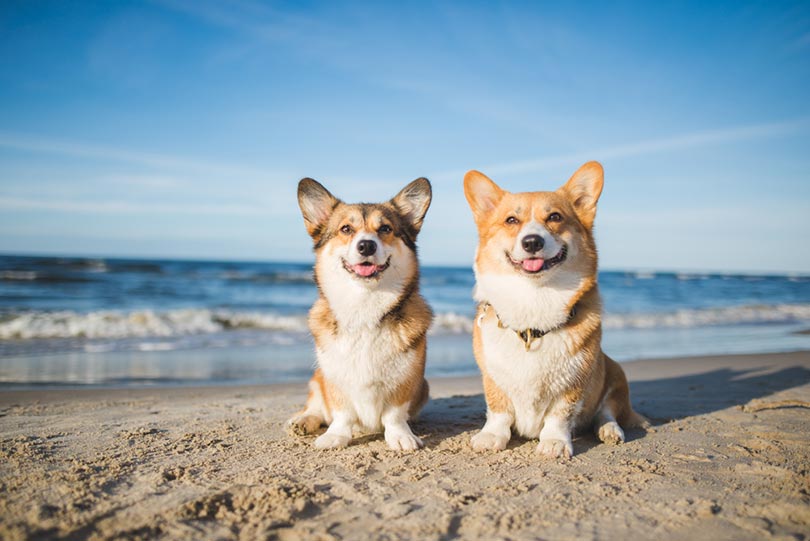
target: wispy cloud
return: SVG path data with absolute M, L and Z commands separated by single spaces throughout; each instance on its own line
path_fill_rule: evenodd
M 705 145 L 716 145 L 747 140 L 765 139 L 782 136 L 804 131 L 810 128 L 810 117 L 795 120 L 736 127 L 732 128 L 709 130 L 681 135 L 635 142 L 554 156 L 480 166 L 487 174 L 495 175 L 537 172 L 560 166 L 594 159 L 603 160 L 636 156 L 687 149 Z M 458 178 L 466 171 L 456 170 L 440 173 L 435 178 Z
M 0 209 L 9 211 L 14 210 L 45 210 L 49 211 L 112 214 L 128 213 L 139 214 L 171 213 L 184 214 L 212 214 L 265 215 L 269 212 L 266 206 L 222 203 L 221 205 L 210 204 L 188 203 L 179 204 L 173 203 L 130 202 L 113 200 L 101 201 L 76 201 L 31 199 L 23 197 L 0 197 Z
M 153 168 L 227 175 L 262 175 L 267 176 L 267 171 L 233 164 L 221 163 L 156 153 L 136 151 L 91 143 L 70 141 L 26 135 L 9 133 L 0 133 L 0 148 L 12 149 L 29 152 L 54 154 L 136 164 Z
M 174 0 L 157 0 L 156 3 L 164 7 L 190 16 L 214 25 L 232 29 L 248 36 L 270 42 L 285 40 L 299 40 L 305 35 L 308 39 L 323 34 L 323 32 L 312 32 L 321 28 L 317 21 L 290 12 L 279 10 L 266 3 L 259 3 L 246 0 L 224 4 L 219 2 L 212 2 L 204 0 L 189 2 Z
M 115 200 L 93 201 L 48 200 L 13 197 L 0 197 L 0 209 L 7 211 L 32 210 L 40 210 L 75 213 L 113 214 L 128 213 L 137 214 L 141 213 L 152 215 L 156 213 L 239 215 L 267 215 L 268 207 L 257 205 L 233 204 L 197 204 L 193 203 L 175 204 L 144 202 L 135 202 Z

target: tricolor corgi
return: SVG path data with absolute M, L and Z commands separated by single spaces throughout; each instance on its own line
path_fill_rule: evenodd
M 592 425 L 601 442 L 620 443 L 626 439 L 622 427 L 640 426 L 647 422 L 630 407 L 628 383 L 621 367 L 601 350 L 601 303 L 597 282 L 597 254 L 593 233 L 596 205 L 603 186 L 603 168 L 596 161 L 584 164 L 562 187 L 553 192 L 508 193 L 479 171 L 469 171 L 464 177 L 464 190 L 480 235 L 474 267 L 476 278 L 474 297 L 479 304 L 473 334 L 474 355 L 482 374 L 487 406 L 487 421 L 470 442 L 475 450 L 500 450 L 505 448 L 513 431 L 524 438 L 539 438 L 538 452 L 552 458 L 573 456 L 572 432 Z
M 419 293 L 419 269 L 415 242 L 430 204 L 432 195 L 429 180 L 422 178 L 413 181 L 388 202 L 377 204 L 345 204 L 317 182 L 306 177 L 298 185 L 298 200 L 307 231 L 313 239 L 316 258 L 314 273 L 320 296 L 309 312 L 309 326 L 314 338 L 318 367 L 309 383 L 309 394 L 305 408 L 287 423 L 295 434 L 311 434 L 325 423 L 329 428 L 313 442 L 317 448 L 343 448 L 350 443 L 354 428 L 367 432 L 384 431 L 384 438 L 389 447 L 396 450 L 415 450 L 424 444 L 410 429 L 407 421 L 418 413 L 428 399 L 428 384 L 424 377 L 427 331 L 432 321 L 432 311 Z

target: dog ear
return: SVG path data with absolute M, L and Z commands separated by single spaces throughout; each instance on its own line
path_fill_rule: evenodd
M 472 211 L 475 221 L 478 222 L 495 208 L 502 198 L 505 192 L 500 188 L 490 179 L 485 175 L 475 170 L 471 170 L 466 173 L 464 177 L 464 188 L 465 196 Z
M 313 238 L 319 235 L 322 229 L 335 207 L 341 201 L 336 198 L 323 186 L 318 182 L 310 178 L 304 178 L 299 182 L 298 189 L 298 201 L 304 220 L 307 231 Z
M 573 205 L 579 219 L 583 225 L 590 229 L 593 225 L 596 213 L 596 205 L 602 191 L 604 173 L 601 164 L 595 161 L 591 161 L 580 167 L 559 191 L 569 199 Z
M 432 191 L 430 182 L 426 178 L 422 177 L 413 181 L 400 191 L 396 196 L 392 198 L 391 202 L 398 210 L 403 217 L 415 228 L 416 232 L 420 230 L 432 199 Z

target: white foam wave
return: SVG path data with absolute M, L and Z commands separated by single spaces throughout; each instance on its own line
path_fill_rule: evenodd
M 163 312 L 148 310 L 128 312 L 104 311 L 81 313 L 70 311 L 48 312 L 30 312 L 13 316 L 0 323 L 0 339 L 44 339 L 63 338 L 118 339 L 138 337 L 166 337 L 220 332 L 231 329 L 244 329 L 249 328 L 297 332 L 306 331 L 306 316 L 285 316 L 255 312 L 238 312 L 202 309 L 180 309 Z
M 33 271 L 20 271 L 10 270 L 6 271 L 0 272 L 0 280 L 17 281 L 32 281 L 37 279 L 37 273 Z
M 306 315 L 285 316 L 271 313 L 200 309 L 179 309 L 162 312 L 147 310 L 128 312 L 106 311 L 79 313 L 71 311 L 49 312 L 30 312 L 6 316 L 0 322 L 0 340 L 62 339 L 66 338 L 111 339 L 188 336 L 242 329 L 256 329 L 289 333 L 307 333 Z M 677 328 L 762 323 L 810 322 L 810 304 L 782 304 L 778 305 L 753 305 L 721 308 L 687 309 L 664 313 L 627 314 L 607 314 L 602 318 L 605 329 L 639 329 L 673 327 Z M 437 314 L 430 332 L 434 334 L 471 334 L 474 323 L 473 318 L 453 312 Z M 157 349 L 170 346 L 155 341 L 143 347 Z
M 473 319 L 453 312 L 436 314 L 430 332 L 432 334 L 471 334 L 473 329 Z
M 608 314 L 603 317 L 603 326 L 608 329 L 675 327 L 680 328 L 761 323 L 784 323 L 810 321 L 810 304 L 781 304 L 779 305 L 751 305 L 717 308 L 693 309 L 686 309 L 665 313 L 629 314 Z
M 810 322 L 810 304 L 781 304 L 779 305 L 753 305 L 719 308 L 689 309 L 660 313 L 611 314 L 603 315 L 603 326 L 607 329 L 689 328 L 695 327 L 765 323 L 775 323 Z M 431 333 L 436 334 L 448 334 L 471 333 L 474 323 L 472 318 L 453 313 L 437 314 Z

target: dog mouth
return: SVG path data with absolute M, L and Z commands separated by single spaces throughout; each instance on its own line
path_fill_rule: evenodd
M 506 255 L 511 264 L 522 272 L 529 274 L 536 274 L 550 269 L 565 261 L 567 254 L 567 245 L 563 245 L 558 254 L 551 258 L 547 259 L 531 257 L 518 261 L 511 257 L 507 251 Z
M 349 264 L 346 260 L 342 260 L 344 268 L 350 273 L 358 277 L 365 279 L 371 279 L 379 277 L 390 265 L 390 256 L 383 265 L 378 265 L 371 262 L 363 262 L 356 264 Z

